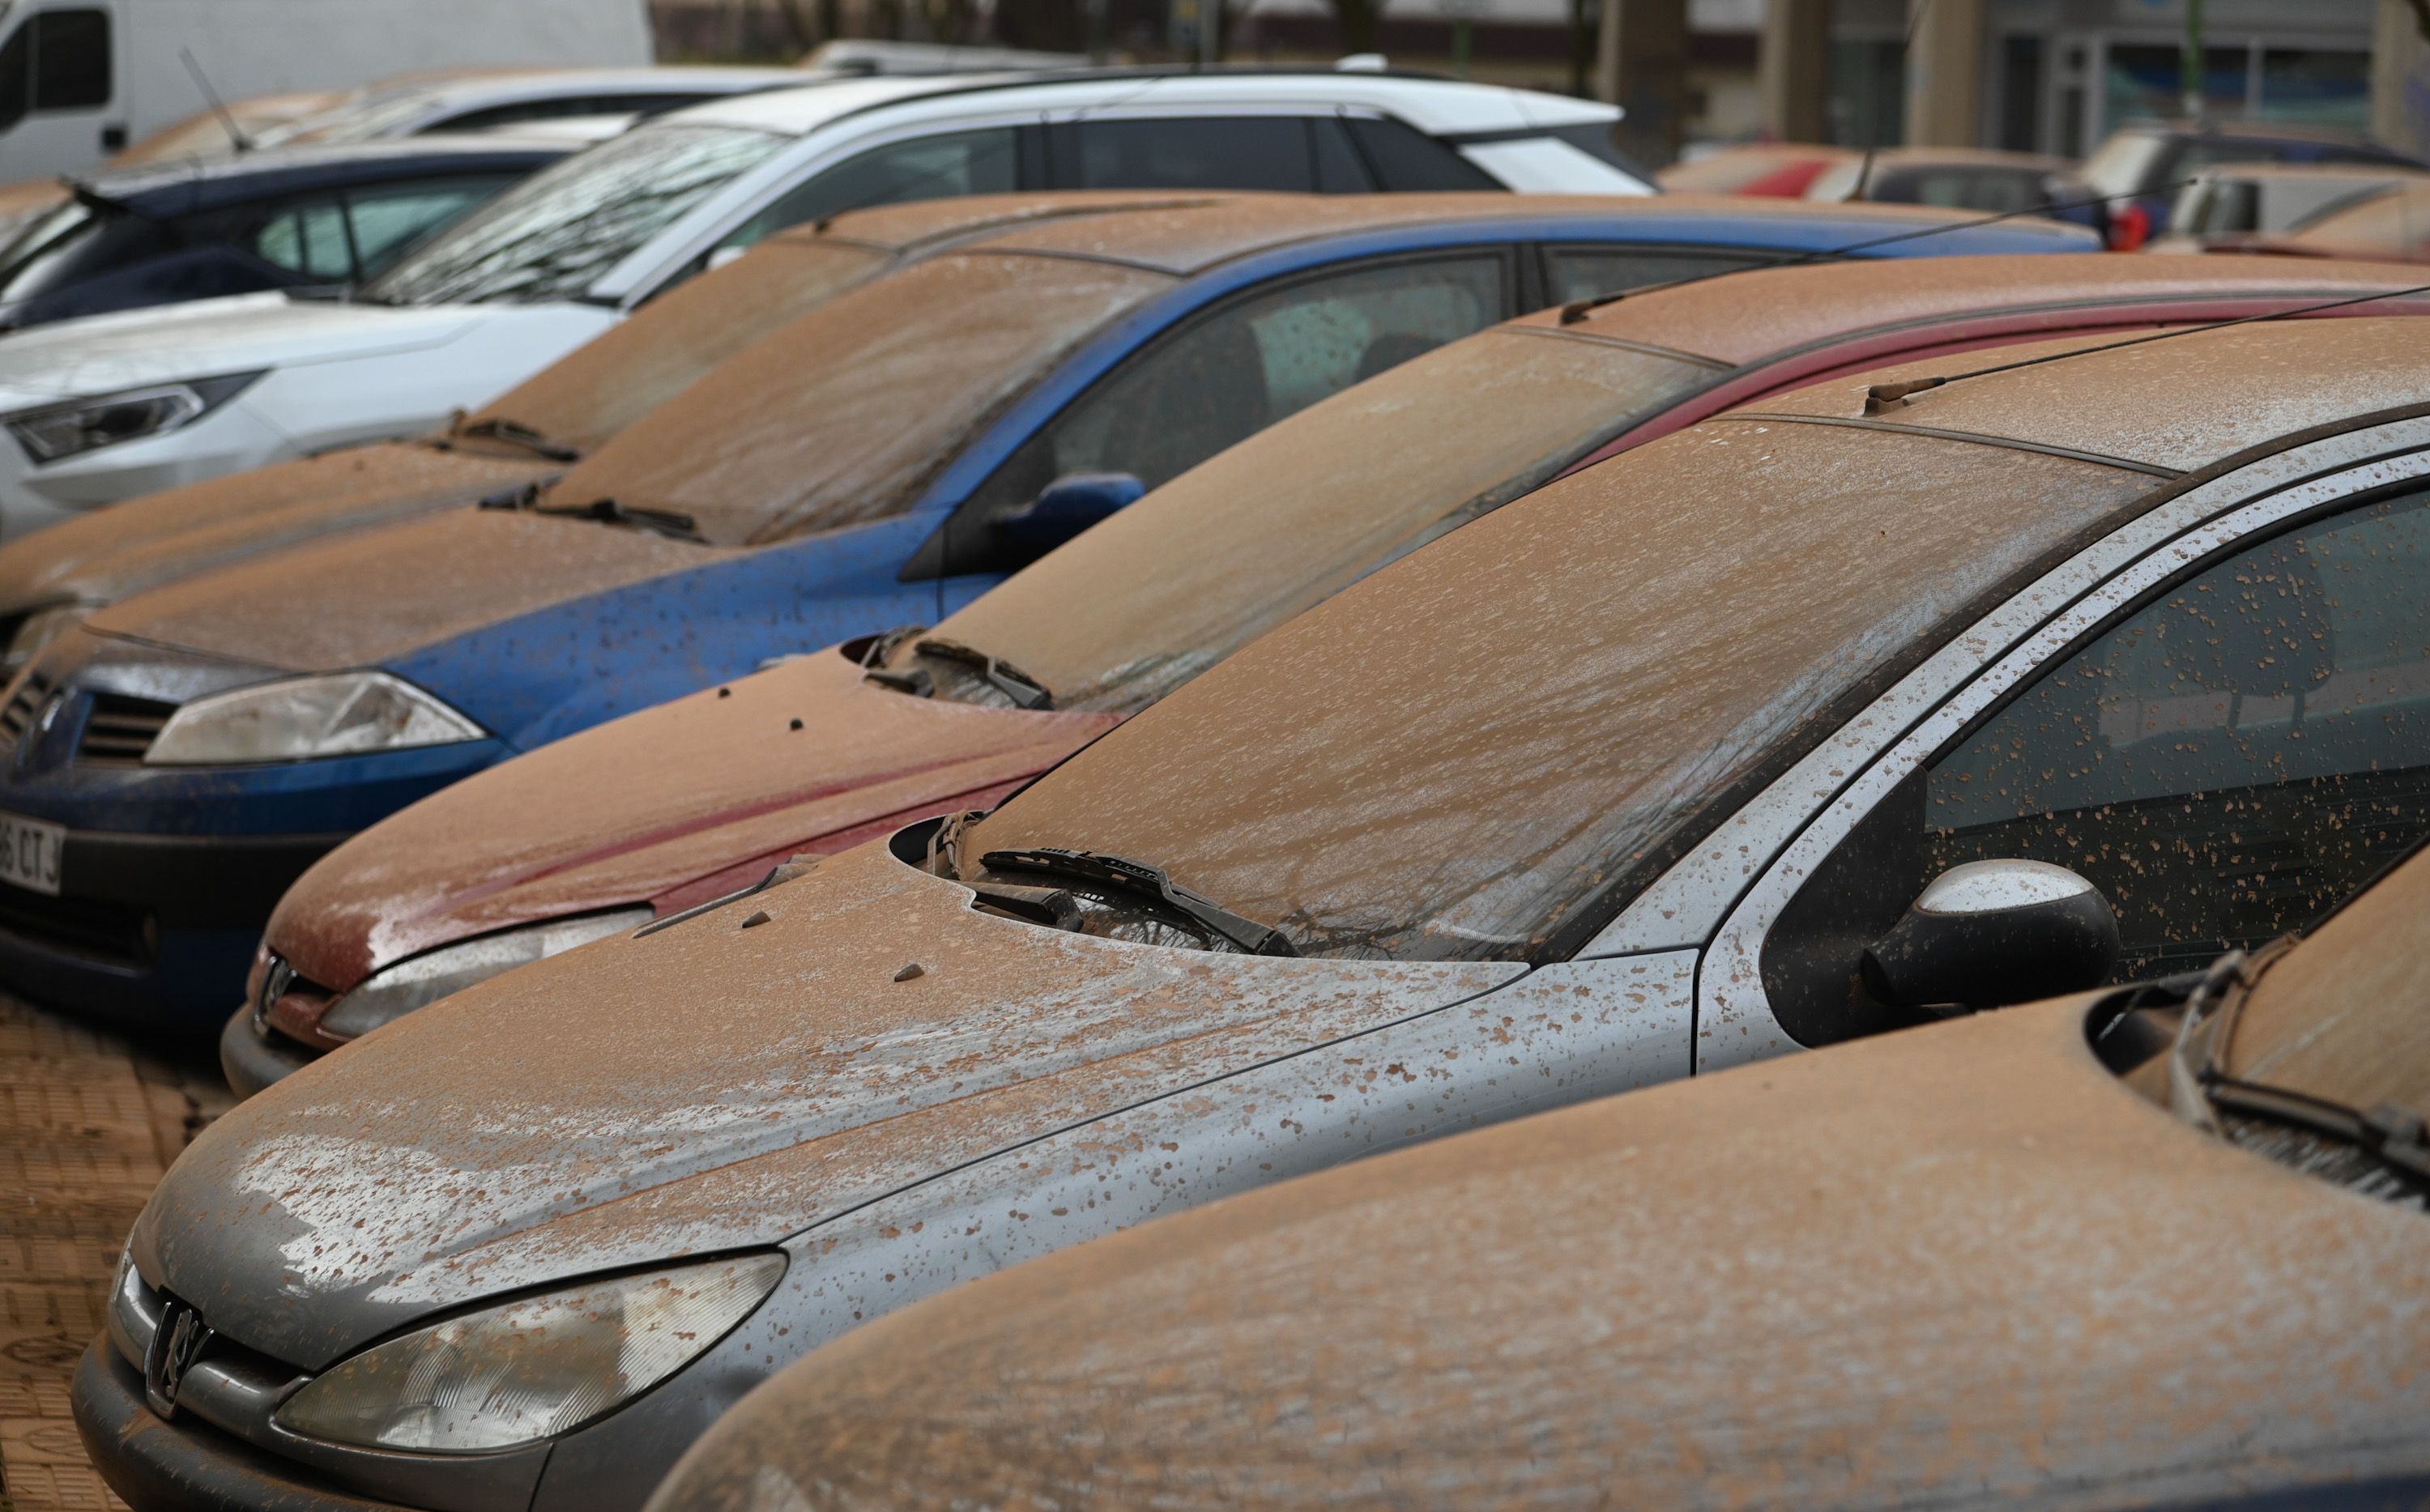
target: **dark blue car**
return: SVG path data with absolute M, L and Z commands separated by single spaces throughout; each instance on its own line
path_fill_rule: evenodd
M 226 1016 L 269 909 L 292 878 L 337 841 L 424 795 L 518 752 L 795 653 L 946 614 L 1132 498 L 1257 429 L 1383 369 L 1520 311 L 1642 284 L 1871 242 L 1875 256 L 2090 250 L 2081 229 L 2028 222 L 1896 238 L 1962 223 L 1941 211 L 1718 200 L 1413 195 L 1315 198 L 1185 194 L 1170 205 L 1004 231 L 870 283 L 780 328 L 548 485 L 386 530 L 306 546 L 120 603 L 53 642 L 0 701 L 0 981 L 63 1006 L 209 1030 Z M 970 647 L 972 662 L 1018 704 L 1035 695 L 1020 672 Z
M 537 170 L 568 156 L 575 143 L 498 138 L 430 136 L 403 141 L 279 149 L 205 162 L 183 161 L 118 171 L 66 183 L 72 198 L 36 219 L 0 251 L 0 331 L 96 314 L 275 289 L 349 285 L 377 274 L 412 245 Z

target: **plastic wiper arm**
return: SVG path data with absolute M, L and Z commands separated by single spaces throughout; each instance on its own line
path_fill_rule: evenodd
M 644 507 L 627 507 L 612 498 L 603 498 L 580 505 L 555 506 L 538 504 L 535 497 L 528 502 L 508 502 L 496 507 L 508 508 L 521 507 L 538 515 L 595 522 L 641 529 L 673 539 L 706 544 L 707 540 L 699 532 L 692 516 L 682 512 Z
M 1053 693 L 1044 685 L 999 658 L 959 642 L 938 639 L 923 639 L 913 648 L 920 654 L 960 663 L 976 669 L 981 679 L 1006 695 L 1018 707 L 1026 710 L 1053 709 Z
M 550 460 L 571 462 L 580 460 L 581 454 L 577 449 L 552 441 L 538 429 L 506 417 L 491 418 L 461 424 L 452 432 L 456 437 L 496 440 L 519 447 Z
M 1172 881 L 1162 869 L 1113 856 L 1051 847 L 987 852 L 979 859 L 987 871 L 1030 871 L 1084 881 L 1097 882 L 1153 898 L 1234 943 L 1249 954 L 1293 957 L 1298 954 L 1289 938 L 1276 929 L 1237 914 Z

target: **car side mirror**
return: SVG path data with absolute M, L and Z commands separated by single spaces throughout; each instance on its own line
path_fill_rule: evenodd
M 2094 885 L 2066 868 L 2031 860 L 1999 859 L 1966 863 L 1945 872 L 1925 887 L 1898 923 L 1865 951 L 1860 966 L 1869 990 L 1887 1004 L 1945 1017 L 2089 989 L 2106 979 L 2122 951 L 2117 919 Z
M 1147 490 L 1140 478 L 1128 473 L 1074 473 L 1054 480 L 1031 502 L 998 518 L 997 526 L 1003 542 L 1026 559 L 1040 556 L 1073 539 L 1142 497 Z

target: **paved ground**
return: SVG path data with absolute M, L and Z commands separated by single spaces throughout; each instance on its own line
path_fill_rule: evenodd
M 87 1465 L 68 1413 L 68 1381 L 76 1358 L 100 1328 L 102 1305 L 125 1233 L 166 1165 L 231 1100 L 205 1055 L 164 1058 L 134 1052 L 125 1041 L 0 997 L 0 1512 L 53 1512 L 123 1506 Z

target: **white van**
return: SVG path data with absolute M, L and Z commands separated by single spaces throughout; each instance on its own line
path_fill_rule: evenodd
M 0 0 L 0 183 L 89 169 L 128 143 L 192 115 L 209 104 L 196 71 L 221 99 L 345 88 L 411 71 L 492 65 L 640 65 L 653 55 L 643 0 Z

